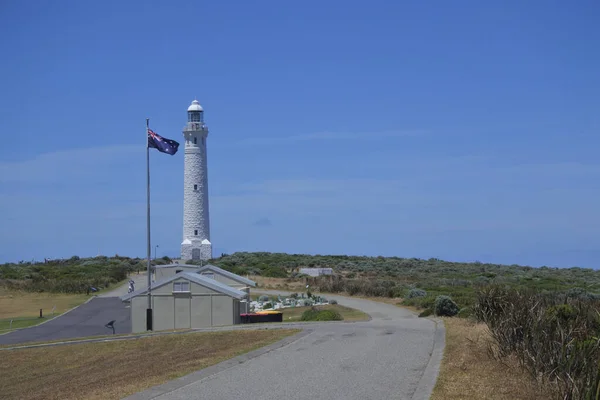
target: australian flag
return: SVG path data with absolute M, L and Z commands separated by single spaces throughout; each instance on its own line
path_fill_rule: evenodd
M 148 148 L 155 148 L 161 152 L 173 155 L 178 151 L 179 143 L 174 140 L 161 137 L 161 136 L 149 129 L 148 130 Z

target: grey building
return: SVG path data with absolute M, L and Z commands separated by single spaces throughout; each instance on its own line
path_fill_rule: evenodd
M 331 268 L 300 268 L 299 273 L 308 275 L 312 277 L 315 277 L 323 275 L 332 275 L 333 273 L 333 269 Z
M 200 267 L 196 265 L 182 264 L 169 264 L 165 265 L 156 265 L 154 268 L 154 280 L 158 282 L 170 277 L 176 274 L 184 272 L 197 272 Z
M 247 292 L 239 290 L 213 279 L 194 272 L 179 272 L 152 284 L 151 293 L 153 316 L 153 327 L 154 331 L 181 329 L 193 329 L 238 324 L 240 320 L 240 300 L 246 300 Z M 121 297 L 121 300 L 130 304 L 132 333 L 145 332 L 146 330 L 147 287 Z

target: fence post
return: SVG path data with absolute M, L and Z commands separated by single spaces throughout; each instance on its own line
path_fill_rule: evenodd
M 42 308 L 41 310 L 40 308 L 39 313 L 39 318 L 43 318 Z
M 12 328 L 13 319 L 10 320 L 9 329 L 13 329 Z

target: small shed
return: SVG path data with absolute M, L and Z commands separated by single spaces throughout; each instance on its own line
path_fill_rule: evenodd
M 154 266 L 154 280 L 158 281 L 162 281 L 163 279 L 168 278 L 179 273 L 188 272 L 196 272 L 200 267 L 196 265 L 184 264 L 169 264 L 165 265 L 158 265 Z
M 158 282 L 153 283 L 151 295 L 153 314 L 153 330 L 193 329 L 236 324 L 240 323 L 240 300 L 245 299 L 246 293 L 212 279 L 204 277 L 196 273 L 180 272 Z M 147 287 L 121 297 L 122 301 L 130 303 L 132 333 L 146 332 L 146 311 L 148 302 Z
M 332 275 L 333 273 L 333 269 L 331 268 L 300 268 L 299 273 L 308 275 L 312 277 L 316 277 L 324 275 Z

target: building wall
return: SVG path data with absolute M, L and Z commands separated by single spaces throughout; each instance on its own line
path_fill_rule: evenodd
M 153 330 L 171 330 L 175 329 L 173 314 L 174 306 L 174 300 L 175 300 L 173 296 L 152 296 L 153 302 Z
M 192 296 L 191 301 L 191 307 L 192 311 L 191 316 L 191 325 L 195 328 L 206 328 L 212 326 L 212 296 Z
M 145 332 L 146 330 L 146 320 L 147 300 L 147 296 L 138 296 L 131 299 L 130 305 L 131 317 L 132 333 Z
M 173 294 L 174 302 L 174 309 L 173 313 L 175 329 L 187 329 L 191 328 L 191 323 L 190 325 L 192 311 L 191 306 L 191 294 Z
M 233 301 L 234 299 L 228 296 L 212 296 L 212 326 L 216 326 L 231 325 L 234 323 L 234 314 Z

